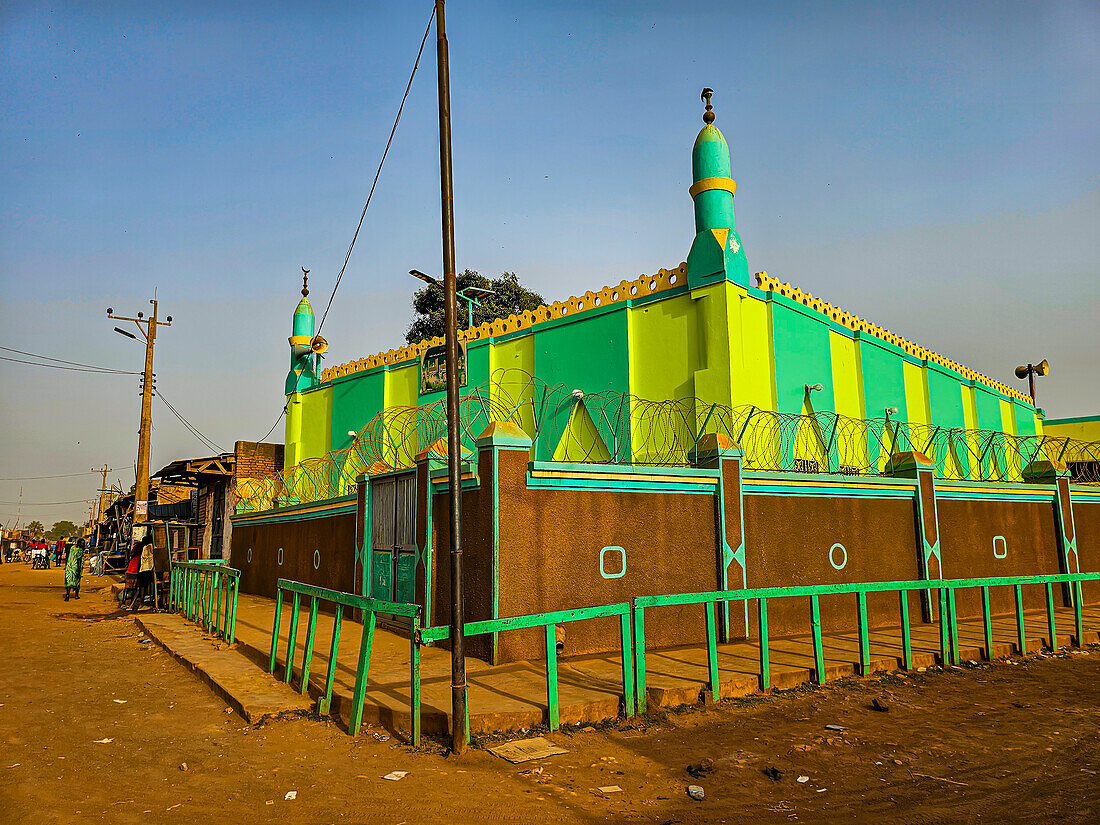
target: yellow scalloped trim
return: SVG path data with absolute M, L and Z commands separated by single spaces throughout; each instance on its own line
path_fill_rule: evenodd
M 578 297 L 573 297 L 515 315 L 485 323 L 468 330 L 459 330 L 459 339 L 467 342 L 504 335 L 527 329 L 538 323 L 571 316 L 597 308 L 661 292 L 687 283 L 686 263 L 670 270 L 662 269 L 653 275 L 644 275 L 633 281 L 622 280 L 617 286 L 607 286 L 596 292 L 589 291 Z M 393 365 L 419 359 L 424 350 L 430 347 L 444 344 L 441 336 L 417 343 L 397 348 L 325 369 L 320 373 L 322 382 L 385 365 Z
M 893 344 L 914 357 L 933 362 L 952 369 L 970 380 L 977 381 L 997 390 L 1007 396 L 1031 403 L 1030 396 L 965 366 L 929 350 L 877 325 L 849 313 L 786 283 L 782 283 L 765 272 L 758 272 L 755 277 L 759 289 L 777 293 L 800 303 L 824 315 L 840 325 L 859 332 L 872 335 Z

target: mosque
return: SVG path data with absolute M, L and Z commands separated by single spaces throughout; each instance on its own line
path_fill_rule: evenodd
M 1100 488 L 1071 482 L 1062 454 L 1052 456 L 1040 413 L 1026 394 L 761 272 L 752 274 L 736 225 L 730 152 L 705 89 L 704 125 L 692 146 L 692 197 L 696 232 L 684 264 L 461 331 L 464 544 L 466 551 L 468 621 L 606 603 L 638 595 L 776 585 L 1100 570 Z M 231 555 L 246 591 L 272 595 L 279 576 L 423 605 L 426 625 L 445 624 L 448 616 L 446 430 L 437 338 L 322 369 L 313 311 L 304 286 L 293 320 L 286 398 L 285 470 L 277 477 L 239 489 Z M 539 657 L 541 638 L 520 632 L 485 641 L 477 653 L 492 662 Z M 671 608 L 647 632 L 653 645 L 698 642 L 700 624 Z M 565 642 L 566 654 L 615 649 L 615 629 L 595 621 Z M 743 636 L 752 628 L 749 612 L 731 604 L 719 618 L 723 638 Z M 804 608 L 792 604 L 773 615 L 772 633 L 805 631 Z M 897 622 L 897 604 L 870 600 L 872 624 Z M 822 601 L 823 622 L 846 623 L 846 603 Z M 913 610 L 930 621 L 936 608 L 914 593 Z M 979 608 L 960 599 L 960 615 Z

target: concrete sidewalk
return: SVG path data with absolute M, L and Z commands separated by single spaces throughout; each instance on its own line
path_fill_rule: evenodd
M 539 661 L 492 666 L 472 658 L 467 659 L 470 729 L 475 734 L 536 727 L 547 722 L 545 662 Z M 559 699 L 561 724 L 586 724 L 617 718 L 622 703 L 621 658 L 617 655 L 590 655 L 559 660 Z M 379 628 L 375 631 L 363 717 L 364 724 L 378 724 L 407 739 L 410 728 L 410 651 L 408 638 Z M 708 683 L 707 651 L 703 646 L 646 651 L 647 701 L 650 709 L 699 702 Z M 287 710 L 313 703 L 267 674 L 275 600 L 240 594 L 237 621 L 237 668 L 267 681 Z M 444 734 L 450 729 L 450 651 L 428 646 L 421 648 L 422 722 L 424 734 Z M 720 693 L 723 699 L 758 692 L 759 646 L 753 641 L 719 645 Z M 811 639 L 809 635 L 769 641 L 772 688 L 789 688 L 810 680 L 814 669 Z M 330 714 L 346 727 L 350 711 L 362 625 L 344 617 Z M 149 632 L 179 657 L 175 647 L 193 636 L 183 657 L 201 670 L 199 660 L 192 660 L 194 643 L 209 646 L 194 625 L 175 615 L 139 614 Z M 841 678 L 857 673 L 858 639 L 855 629 L 849 634 L 824 636 L 825 680 Z M 323 695 L 331 643 L 332 615 L 318 614 L 308 694 L 315 700 Z M 872 670 L 899 670 L 902 655 L 900 629 L 878 629 L 870 632 Z M 939 626 L 914 622 L 911 633 L 914 668 L 936 664 L 939 648 Z M 985 634 L 980 619 L 959 620 L 958 629 L 961 660 L 981 660 Z M 993 623 L 995 658 L 1015 652 L 1016 628 L 1014 616 L 998 616 Z M 1025 624 L 1028 652 L 1049 646 L 1045 611 L 1028 611 Z M 301 610 L 294 659 L 294 689 L 298 689 L 309 609 Z M 1084 609 L 1085 644 L 1100 642 L 1100 604 Z M 277 677 L 284 673 L 290 614 L 290 604 L 284 604 L 279 637 Z M 1058 646 L 1070 644 L 1073 625 L 1073 611 L 1062 607 L 1057 611 Z

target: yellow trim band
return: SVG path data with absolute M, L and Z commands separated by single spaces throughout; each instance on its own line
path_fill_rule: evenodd
M 736 189 L 736 182 L 728 177 L 711 177 L 696 182 L 690 187 L 689 192 L 692 198 L 705 191 L 714 190 L 724 190 L 729 192 L 734 196 Z

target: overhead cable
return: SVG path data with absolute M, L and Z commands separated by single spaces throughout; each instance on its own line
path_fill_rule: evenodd
M 335 281 L 332 293 L 316 331 L 319 335 L 332 304 L 334 297 L 347 266 L 376 187 L 384 164 L 402 114 L 405 103 L 410 91 L 435 15 L 434 5 L 405 90 L 394 122 L 376 172 L 356 229 L 346 254 L 343 264 Z
M 287 411 L 285 404 L 272 426 L 269 430 L 263 437 L 259 439 L 257 443 L 263 443 L 268 438 L 278 425 Z
M 163 395 L 158 388 L 154 393 L 168 408 L 177 419 L 207 448 L 220 453 L 226 451 L 203 434 L 182 415 L 174 407 Z
M 135 371 L 118 370 L 110 368 L 98 367 L 87 367 L 67 366 L 63 364 L 44 363 L 37 361 L 31 361 L 4 356 L 0 356 L 0 360 L 34 366 L 51 368 L 72 371 L 88 372 L 102 374 L 125 375 L 138 375 L 142 373 Z
M 5 501 L 0 501 L 0 505 L 16 505 L 21 503 L 24 507 L 44 506 L 67 505 L 81 503 L 89 503 L 95 499 L 88 499 L 84 500 L 62 501 L 49 502 Z
M 100 474 L 102 470 L 92 470 L 83 472 L 67 474 L 51 475 L 32 477 L 4 477 L 0 478 L 0 482 L 15 481 L 38 480 L 78 477 L 90 474 Z M 115 468 L 109 468 L 107 472 L 113 472 Z

